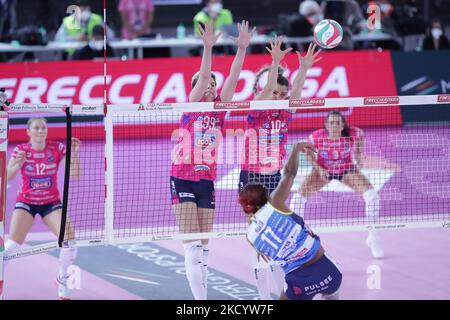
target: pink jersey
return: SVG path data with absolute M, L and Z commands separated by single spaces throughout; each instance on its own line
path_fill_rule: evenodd
M 32 205 L 43 205 L 60 200 L 57 179 L 57 174 L 60 161 L 65 157 L 66 149 L 64 144 L 54 141 L 47 141 L 45 149 L 41 151 L 37 151 L 32 148 L 30 143 L 21 144 L 15 147 L 11 157 L 15 159 L 19 151 L 24 151 L 26 160 L 21 168 L 22 180 L 22 187 L 17 196 L 17 201 Z
M 283 161 L 286 155 L 285 146 L 287 142 L 288 125 L 292 120 L 292 113 L 286 110 L 255 110 L 249 112 L 247 119 L 246 128 L 245 160 L 241 167 L 242 170 L 250 171 L 262 174 L 270 174 L 280 170 L 283 165 Z M 252 135 L 254 138 L 256 133 L 256 141 L 252 141 Z
M 362 133 L 360 129 L 353 126 L 350 130 L 350 137 L 342 137 L 338 139 L 331 139 L 328 137 L 328 133 L 326 129 L 315 130 L 309 137 L 308 140 L 310 144 L 314 145 L 317 152 L 317 161 L 320 166 L 327 170 L 329 174 L 342 174 L 346 171 L 354 168 L 355 164 L 353 159 L 353 155 L 355 150 L 355 144 L 360 138 Z
M 172 162 L 170 174 L 172 177 L 192 181 L 198 181 L 202 179 L 214 181 L 216 179 L 217 163 L 216 154 L 221 142 L 223 125 L 224 126 L 226 111 L 218 112 L 197 112 L 183 113 L 180 123 L 180 128 L 178 142 L 172 154 Z M 221 101 L 217 97 L 215 101 Z

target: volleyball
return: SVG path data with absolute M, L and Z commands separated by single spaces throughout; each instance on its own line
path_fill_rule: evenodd
M 334 48 L 339 45 L 343 38 L 343 30 L 339 23 L 333 20 L 329 19 L 324 19 L 317 24 L 314 29 L 314 39 L 317 45 L 321 47 L 326 49 L 330 49 Z

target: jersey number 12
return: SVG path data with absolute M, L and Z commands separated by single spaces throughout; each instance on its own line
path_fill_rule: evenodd
M 45 170 L 45 164 L 37 164 L 35 165 L 36 169 L 36 174 L 39 175 L 43 175 Z

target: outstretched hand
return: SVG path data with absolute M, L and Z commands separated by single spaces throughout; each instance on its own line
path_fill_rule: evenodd
M 275 37 L 275 39 L 271 40 L 270 41 L 270 48 L 266 47 L 267 51 L 271 54 L 272 58 L 273 61 L 280 62 L 284 59 L 285 55 L 289 52 L 292 51 L 292 47 L 285 50 L 281 50 L 281 46 L 283 43 L 283 39 L 280 35 L 280 37 Z
M 200 23 L 199 25 L 200 37 L 202 38 L 205 48 L 212 48 L 215 44 L 221 35 L 221 31 L 216 35 L 215 36 L 214 29 L 212 22 L 210 23 L 206 23 L 203 27 Z
M 316 63 L 322 59 L 322 57 L 318 57 L 318 56 L 321 51 L 320 49 L 316 51 L 317 45 L 312 43 L 310 43 L 307 52 L 305 56 L 302 56 L 300 52 L 296 51 L 299 60 L 300 68 L 307 70 L 308 69 L 315 63 Z
M 239 48 L 243 48 L 243 49 L 247 48 L 250 43 L 250 41 L 256 29 L 256 27 L 254 27 L 250 32 L 249 28 L 249 24 L 248 21 L 244 20 L 242 22 L 237 24 L 239 33 L 239 37 L 230 37 L 236 44 Z

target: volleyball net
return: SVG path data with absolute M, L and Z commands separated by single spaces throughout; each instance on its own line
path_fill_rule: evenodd
M 65 205 L 59 244 L 66 246 L 88 246 L 163 240 L 182 240 L 246 235 L 247 218 L 236 200 L 243 168 L 248 180 L 252 171 L 258 173 L 259 182 L 266 184 L 282 166 L 280 159 L 286 160 L 293 143 L 310 139 L 311 134 L 323 128 L 329 112 L 335 110 L 342 114 L 350 127 L 359 128 L 364 138 L 360 148 L 359 172 L 376 191 L 380 199 L 378 213 L 368 219 L 366 205 L 357 180 L 339 180 L 338 175 L 332 177 L 319 188 L 313 178 L 313 165 L 304 153 L 300 154 L 299 167 L 288 203 L 293 211 L 298 212 L 303 204 L 302 214 L 306 222 L 317 232 L 328 232 L 427 227 L 448 227 L 450 219 L 450 122 L 403 123 L 400 108 L 419 104 L 426 108 L 449 108 L 450 95 L 341 98 L 316 98 L 296 100 L 217 103 L 174 103 L 129 105 L 81 106 L 11 105 L 7 114 L 10 118 L 8 146 L 3 160 L 8 160 L 14 145 L 28 141 L 24 124 L 10 124 L 15 114 L 25 110 L 33 115 L 58 114 L 58 121 L 49 121 L 49 139 L 69 143 L 73 137 L 81 141 L 80 152 L 81 175 L 70 175 L 70 164 L 60 171 L 59 182 Z M 199 221 L 203 217 L 188 211 L 176 216 L 172 203 L 178 204 L 170 183 L 171 167 L 174 163 L 199 172 L 217 165 L 214 196 L 215 211 L 211 221 Z M 320 153 L 327 160 L 335 160 L 346 154 L 353 154 L 356 144 L 354 139 L 343 140 L 337 152 L 329 138 L 319 138 L 316 147 L 316 156 Z M 38 249 L 30 247 L 6 254 L 6 260 L 58 247 L 56 239 L 51 243 L 42 245 Z M 6 218 L 10 217 L 20 181 L 9 182 L 6 200 Z M 309 192 L 305 205 L 299 193 L 301 188 Z M 251 130 L 251 123 L 257 121 L 257 130 Z M 192 131 L 183 129 L 183 125 L 191 125 Z M 180 191 L 186 194 L 178 196 L 190 197 L 189 191 Z M 198 223 L 207 226 L 199 232 Z

